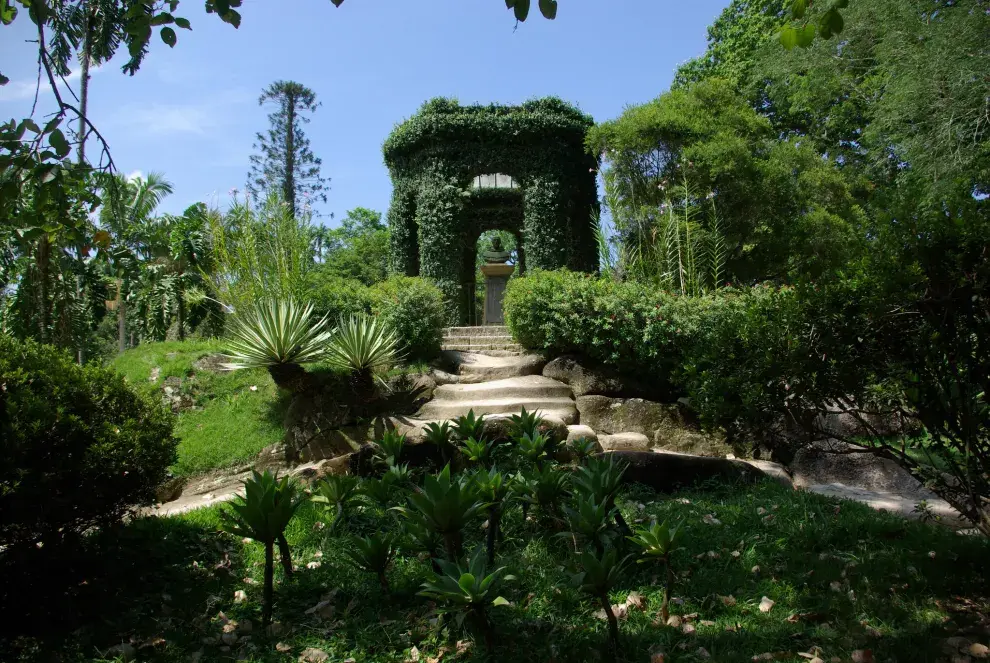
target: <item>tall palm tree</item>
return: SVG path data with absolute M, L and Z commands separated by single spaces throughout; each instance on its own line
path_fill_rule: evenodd
M 149 241 L 150 220 L 161 203 L 173 190 L 173 186 L 159 173 L 152 172 L 145 178 L 140 176 L 128 178 L 118 174 L 100 176 L 101 195 L 104 202 L 100 215 L 100 225 L 110 234 L 112 244 L 109 257 L 118 279 L 118 292 L 116 306 L 118 317 L 119 352 L 127 349 L 126 324 L 126 299 L 130 285 L 130 279 L 137 274 L 139 262 L 152 258 L 154 241 Z

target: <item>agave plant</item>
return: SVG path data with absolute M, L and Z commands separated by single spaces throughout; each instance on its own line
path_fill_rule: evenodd
M 542 421 L 538 411 L 528 412 L 525 407 L 522 407 L 520 414 L 510 416 L 510 423 L 511 435 L 513 439 L 518 439 L 525 435 L 533 436 L 537 434 L 540 425 Z
M 578 588 L 599 600 L 608 620 L 610 643 L 614 651 L 618 651 L 619 637 L 617 618 L 612 610 L 608 594 L 620 578 L 629 562 L 629 557 L 619 559 L 617 551 L 611 547 L 607 552 L 600 554 L 595 554 L 586 551 L 577 555 L 576 560 L 579 571 L 572 576 L 572 585 Z
M 452 430 L 449 421 L 438 422 L 431 422 L 426 425 L 424 431 L 424 438 L 425 442 L 434 445 L 437 449 L 444 464 L 448 464 L 451 459 L 452 444 L 451 446 Z
M 333 508 L 336 513 L 329 530 L 334 531 L 345 518 L 347 506 L 358 498 L 358 478 L 350 475 L 331 475 L 320 481 L 315 487 L 315 494 L 311 498 L 313 502 L 324 504 L 328 509 Z
M 536 502 L 535 496 L 536 490 L 536 483 L 535 479 L 520 472 L 515 475 L 510 483 L 509 492 L 511 499 L 521 505 L 523 522 L 527 521 L 529 510 Z
M 486 467 L 490 464 L 491 454 L 494 444 L 483 440 L 478 440 L 472 437 L 468 437 L 462 441 L 463 452 L 469 462 Z
M 373 535 L 369 537 L 354 537 L 351 541 L 351 547 L 344 551 L 354 567 L 367 572 L 376 574 L 383 592 L 387 594 L 390 590 L 386 572 L 394 559 L 398 549 L 393 535 L 389 533 L 379 535 Z
M 386 473 L 392 485 L 400 487 L 410 484 L 413 479 L 412 471 L 408 464 L 395 464 L 390 466 Z
M 487 511 L 489 515 L 486 545 L 489 565 L 494 563 L 496 542 L 501 539 L 501 520 L 503 505 L 511 490 L 512 483 L 510 479 L 494 468 L 488 471 L 479 471 L 471 477 L 479 497 L 488 503 Z
M 298 493 L 297 486 L 286 477 L 279 480 L 276 475 L 266 471 L 262 474 L 254 471 L 251 478 L 244 481 L 245 495 L 230 502 L 230 510 L 224 509 L 220 511 L 222 529 L 236 536 L 251 538 L 263 544 L 265 548 L 265 559 L 262 622 L 266 626 L 271 619 L 273 597 L 274 547 L 278 543 L 282 565 L 287 576 L 292 575 L 292 564 L 289 546 L 283 533 L 305 498 Z
M 453 420 L 453 428 L 458 440 L 465 441 L 469 439 L 482 440 L 484 436 L 484 430 L 485 424 L 483 415 L 476 417 L 472 408 L 467 415 L 463 415 Z
M 396 333 L 385 325 L 379 318 L 366 315 L 354 315 L 346 320 L 341 320 L 331 336 L 327 350 L 327 361 L 332 367 L 351 373 L 355 392 L 359 400 L 365 402 L 372 400 L 375 394 L 375 372 L 390 368 L 399 358 L 399 339 Z
M 388 509 L 392 504 L 397 478 L 393 473 L 386 473 L 379 478 L 366 478 L 361 481 L 358 491 L 361 495 L 367 498 L 372 502 L 383 509 Z
M 643 558 L 638 561 L 642 563 L 652 560 L 662 560 L 666 570 L 666 578 L 663 602 L 661 608 L 661 615 L 664 622 L 669 618 L 669 603 L 674 577 L 670 561 L 670 556 L 672 552 L 678 549 L 677 544 L 681 531 L 681 524 L 671 527 L 666 520 L 661 524 L 654 523 L 648 528 L 639 528 L 628 539 L 641 549 Z
M 437 563 L 444 546 L 444 541 L 442 536 L 424 524 L 423 519 L 411 514 L 412 517 L 405 519 L 403 526 L 403 531 L 405 535 L 405 546 L 412 551 L 421 552 L 426 552 L 430 558 L 434 571 L 439 573 L 440 569 Z
M 543 463 L 548 455 L 549 440 L 543 435 L 537 432 L 536 434 L 525 433 L 516 440 L 519 453 L 531 463 L 535 464 L 539 468 L 543 468 Z
M 479 548 L 466 564 L 439 561 L 441 572 L 435 573 L 434 578 L 424 583 L 419 594 L 445 605 L 454 614 L 455 622 L 461 628 L 466 621 L 482 634 L 489 655 L 493 652 L 495 642 L 494 633 L 488 614 L 488 608 L 508 605 L 508 601 L 497 593 L 501 582 L 515 579 L 510 575 L 503 575 L 505 566 L 488 573 L 483 550 Z
M 263 367 L 267 368 L 273 379 L 279 387 L 295 392 L 305 391 L 314 385 L 314 381 L 303 368 L 302 364 L 316 362 L 323 358 L 326 345 L 330 337 L 325 318 L 313 322 L 311 305 L 302 306 L 292 301 L 266 301 L 259 304 L 240 318 L 235 317 L 230 332 L 226 368 L 232 370 Z
M 558 516 L 561 501 L 567 497 L 569 490 L 570 477 L 568 473 L 557 470 L 547 464 L 543 468 L 539 468 L 529 474 L 533 481 L 535 502 L 543 513 L 554 518 Z
M 596 551 L 600 556 L 604 551 L 610 522 L 612 515 L 612 509 L 602 502 L 596 502 L 593 495 L 578 493 L 575 497 L 575 508 L 563 507 L 570 529 L 568 533 L 575 537 L 579 536 L 592 543 Z
M 628 534 L 630 531 L 619 510 L 614 509 L 616 496 L 622 484 L 622 478 L 627 468 L 624 462 L 615 460 L 614 456 L 606 455 L 606 457 L 589 458 L 586 464 L 578 468 L 573 477 L 575 487 L 580 492 L 593 497 L 596 503 L 602 503 L 612 512 L 616 521 L 623 533 Z
M 488 505 L 480 500 L 472 487 L 466 480 L 456 481 L 451 479 L 450 467 L 448 463 L 438 476 L 426 476 L 421 490 L 410 494 L 408 498 L 411 507 L 395 507 L 406 517 L 420 518 L 424 524 L 443 537 L 448 559 L 455 560 L 462 555 L 462 530 L 471 519 Z
M 397 465 L 401 457 L 406 441 L 406 436 L 401 434 L 394 430 L 385 430 L 381 439 L 376 444 L 379 451 L 379 455 L 389 467 Z
M 594 440 L 587 438 L 579 438 L 571 442 L 571 450 L 574 457 L 579 464 L 583 464 L 598 450 L 598 443 Z

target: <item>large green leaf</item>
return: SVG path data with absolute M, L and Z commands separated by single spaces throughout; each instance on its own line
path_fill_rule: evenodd
M 174 47 L 177 42 L 177 37 L 175 31 L 170 27 L 163 27 L 160 32 L 162 41 L 170 47 Z
M 54 150 L 59 159 L 65 158 L 71 150 L 70 146 L 61 130 L 56 128 L 49 136 L 49 143 Z
M 558 9 L 558 0 L 539 0 L 539 8 L 544 17 L 551 20 L 555 19 Z
M 528 16 L 530 8 L 530 0 L 514 0 L 513 8 L 516 19 L 521 22 L 525 21 Z

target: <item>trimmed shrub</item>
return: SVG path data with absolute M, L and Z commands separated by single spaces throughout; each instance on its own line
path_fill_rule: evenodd
M 447 320 L 443 292 L 429 279 L 418 277 L 394 276 L 371 287 L 372 311 L 398 334 L 406 360 L 430 360 L 439 354 Z
M 137 394 L 111 369 L 94 365 L 78 366 L 68 356 L 55 348 L 0 335 L 0 546 L 11 547 L 38 545 L 53 546 L 92 527 L 117 523 L 132 506 L 152 501 L 156 487 L 166 478 L 168 466 L 175 462 L 177 440 L 173 436 L 171 415 L 159 404 Z
M 331 326 L 336 325 L 339 320 L 348 318 L 352 315 L 371 312 L 372 297 L 369 288 L 359 281 L 338 276 L 319 266 L 306 276 L 306 289 L 304 300 L 313 305 L 314 315 L 321 318 L 327 316 Z
M 504 301 L 506 321 L 515 339 L 527 348 L 559 354 L 576 353 L 614 368 L 626 374 L 648 378 L 658 385 L 658 390 L 667 389 L 674 383 L 684 359 L 684 353 L 708 310 L 721 304 L 720 297 L 711 296 L 692 298 L 659 291 L 648 285 L 623 282 L 563 270 L 530 272 L 527 276 L 510 281 Z

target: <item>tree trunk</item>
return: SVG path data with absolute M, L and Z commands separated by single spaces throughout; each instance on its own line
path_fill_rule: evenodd
M 40 305 L 39 310 L 39 342 L 44 343 L 49 342 L 49 328 L 51 315 L 49 285 L 48 281 L 49 275 L 51 246 L 47 234 L 42 234 L 39 243 L 36 257 L 39 282 Z
M 448 560 L 454 563 L 462 556 L 462 538 L 460 532 L 454 532 L 444 535 L 444 542 Z
M 265 559 L 262 620 L 262 627 L 267 627 L 271 622 L 273 598 L 273 590 L 274 542 L 268 540 L 265 544 Z
M 185 319 L 185 312 L 184 293 L 182 285 L 182 280 L 183 274 L 179 273 L 179 282 L 177 300 L 178 337 L 180 341 L 185 341 L 185 333 L 184 329 Z
M 87 5 L 84 32 L 83 48 L 80 60 L 81 68 L 79 110 L 77 161 L 80 165 L 85 164 L 85 150 L 87 131 L 88 91 L 92 46 L 92 27 L 93 9 Z M 83 249 L 81 244 L 78 248 L 78 260 L 81 274 L 76 277 L 77 296 L 82 302 L 85 293 L 84 282 L 82 272 L 85 267 Z M 84 364 L 86 359 L 84 345 L 81 340 L 77 347 L 77 360 L 80 365 Z
M 125 279 L 118 279 L 118 290 L 117 303 L 119 347 L 119 352 L 123 353 L 127 348 L 126 321 L 126 314 Z
M 383 571 L 378 573 L 378 577 L 380 584 L 382 590 L 384 594 L 390 594 L 390 589 L 386 574 Z
M 476 628 L 481 631 L 485 643 L 486 651 L 489 655 L 494 654 L 495 644 L 495 639 L 494 630 L 489 620 L 486 609 L 482 608 L 475 613 L 475 618 Z
M 296 97 L 291 91 L 286 93 L 287 115 L 286 143 L 285 147 L 286 155 L 283 188 L 283 194 L 288 205 L 293 218 L 296 218 L 296 207 L 294 173 L 294 164 L 295 158 L 294 149 L 294 123 L 296 108 Z
M 669 617 L 669 608 L 670 598 L 674 577 L 669 558 L 669 555 L 664 557 L 666 569 L 666 577 L 663 602 L 661 608 L 661 617 L 665 625 Z
M 487 545 L 488 561 L 489 565 L 494 564 L 495 558 L 496 543 L 500 524 L 500 520 L 501 514 L 498 506 L 494 506 L 489 509 L 489 522 L 487 534 Z
M 277 538 L 281 562 L 286 578 L 292 577 L 293 573 L 293 568 L 290 549 L 284 534 L 280 534 Z
M 268 370 L 271 376 L 278 387 L 294 393 L 304 393 L 316 387 L 316 379 L 301 366 L 297 364 L 290 363 L 288 364 L 277 364 L 269 366 Z
M 608 622 L 610 643 L 614 653 L 617 652 L 619 647 L 619 634 L 617 620 L 609 601 L 607 594 L 603 593 L 600 598 Z

